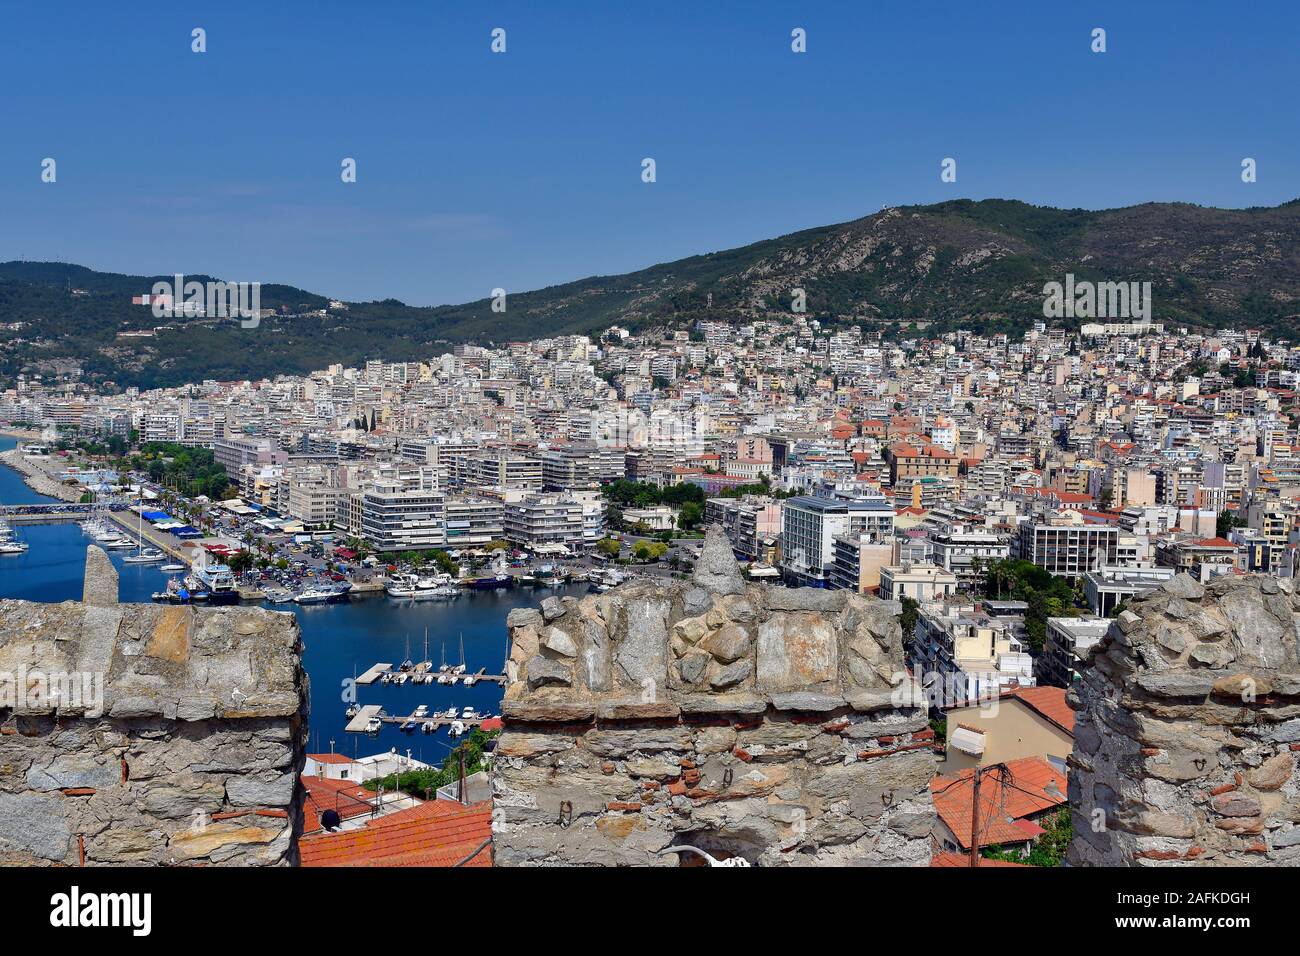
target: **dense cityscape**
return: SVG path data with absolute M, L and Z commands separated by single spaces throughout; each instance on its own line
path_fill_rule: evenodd
M 597 339 L 577 335 L 488 349 L 466 345 L 422 363 L 383 363 L 256 382 L 205 382 L 174 389 L 97 395 L 71 381 L 24 380 L 0 395 L 0 418 L 43 430 L 56 447 L 97 451 L 58 473 L 81 488 L 116 491 L 127 447 L 208 449 L 226 477 L 204 488 L 215 514 L 256 516 L 256 535 L 333 538 L 345 561 L 360 554 L 477 552 L 499 546 L 558 560 L 620 554 L 608 532 L 683 544 L 705 524 L 720 523 L 751 575 L 797 586 L 848 588 L 923 604 L 919 645 L 931 648 L 927 666 L 962 674 L 973 694 L 981 682 L 1067 684 L 1070 666 L 1124 601 L 1186 570 L 1202 581 L 1223 573 L 1259 572 L 1293 578 L 1300 541 L 1299 348 L 1245 331 L 1198 335 L 1154 325 L 1087 325 L 1078 334 L 1040 324 L 1019 339 L 959 333 L 891 342 L 853 326 L 833 331 L 797 317 L 734 326 L 716 322 L 636 336 L 616 326 Z M 226 541 L 238 569 L 270 561 L 235 538 Z M 993 641 L 959 638 L 972 612 L 988 620 Z M 662 561 L 665 552 L 630 547 L 622 560 Z M 1058 595 L 1025 565 L 1070 583 Z M 990 616 L 980 597 L 1033 599 L 998 603 Z M 689 563 L 672 548 L 674 570 Z
M 15 90 L 0 182 L 0 655 L 0 867 L 20 873 L 13 909 L 42 927 L 193 937 L 203 909 L 234 902 L 240 940 L 316 934 L 321 911 L 386 945 L 417 945 L 448 920 L 509 945 L 560 913 L 598 940 L 648 921 L 615 895 L 638 869 L 777 868 L 782 909 L 829 868 L 879 869 L 857 893 L 872 915 L 959 901 L 944 929 L 977 930 L 996 912 L 1023 929 L 1236 931 L 1286 919 L 1275 869 L 1300 866 L 1300 217 L 1297 135 L 1286 92 L 1296 11 L 1267 2 L 1249 18 L 1196 5 L 918 7 L 829 3 L 804 11 L 759 0 L 742 10 L 433 5 L 374 12 L 342 5 L 183 10 L 184 5 L 16 11 L 0 70 Z M 738 873 L 759 915 L 690 914 L 688 933 L 776 922 Z M 565 895 L 533 878 L 514 893 L 503 870 L 565 868 Z M 193 117 L 162 143 L 122 117 Z

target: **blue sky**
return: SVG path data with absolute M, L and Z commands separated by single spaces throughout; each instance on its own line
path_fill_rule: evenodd
M 458 302 L 643 266 L 865 215 L 883 206 L 991 196 L 1091 209 L 1170 199 L 1219 206 L 1274 205 L 1300 196 L 1300 111 L 1296 107 L 1300 5 L 1292 2 L 794 2 L 520 3 L 458 2 L 96 3 L 11 5 L 0 38 L 0 258 L 57 259 L 128 273 L 208 272 L 232 280 L 282 281 L 350 300 L 393 296 L 414 304 Z M 1239 163 L 1247 155 L 1258 161 L 1258 183 L 1242 184 Z M 957 158 L 957 183 L 939 182 L 942 158 Z M 488 50 L 493 27 L 507 29 L 507 53 Z M 808 53 L 789 50 L 793 27 L 807 29 Z M 358 182 L 340 182 L 342 158 L 357 159 Z M 191 29 L 206 28 L 208 52 L 191 53 Z M 1092 28 L 1107 29 L 1107 53 L 1090 52 Z M 39 181 L 44 157 L 57 159 L 58 182 Z M 641 182 L 642 157 L 657 160 L 657 183 Z

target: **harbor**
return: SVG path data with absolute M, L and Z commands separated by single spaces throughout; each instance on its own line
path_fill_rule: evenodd
M 332 740 L 337 751 L 353 756 L 395 748 L 429 762 L 439 764 L 455 741 L 450 735 L 451 721 L 443 715 L 421 718 L 436 723 L 429 733 L 400 730 L 422 703 L 431 714 L 446 714 L 454 706 L 467 732 L 482 723 L 482 718 L 463 719 L 466 706 L 481 714 L 500 714 L 502 670 L 508 653 L 505 619 L 511 609 L 534 605 L 540 598 L 537 590 L 527 587 L 465 590 L 451 601 L 410 601 L 385 597 L 383 590 L 353 591 L 348 601 L 336 604 L 263 604 L 269 610 L 297 615 L 302 634 L 304 667 L 310 678 L 312 697 L 310 750 L 329 753 Z M 87 545 L 92 543 L 76 522 L 15 525 L 15 532 L 30 548 L 23 554 L 0 558 L 0 597 L 52 602 L 81 599 Z M 108 552 L 119 573 L 120 600 L 146 603 L 171 577 L 157 564 L 127 564 L 123 559 L 128 552 Z M 0 503 L 7 505 L 58 505 L 34 491 L 12 469 L 0 466 Z M 401 670 L 400 664 L 422 649 L 427 627 L 430 652 L 419 656 L 432 659 L 435 675 L 433 683 L 384 682 L 380 675 Z M 384 711 L 377 733 L 346 732 L 355 718 L 345 714 L 352 703 Z M 464 642 L 465 675 L 476 680 L 439 683 L 436 676 L 444 643 L 448 660 L 459 664 L 461 638 Z M 545 594 L 582 596 L 590 592 L 585 583 L 546 589 Z M 374 670 L 370 683 L 361 679 Z

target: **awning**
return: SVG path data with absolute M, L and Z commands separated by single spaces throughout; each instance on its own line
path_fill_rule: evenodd
M 948 742 L 950 746 L 966 754 L 977 757 L 982 756 L 984 751 L 984 734 L 960 725 L 948 735 Z

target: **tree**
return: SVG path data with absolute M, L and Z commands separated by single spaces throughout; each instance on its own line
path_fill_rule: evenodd
M 251 568 L 254 564 L 254 556 L 249 550 L 241 550 L 229 557 L 227 562 L 232 571 L 236 573 L 241 573 Z
M 1039 836 L 1032 846 L 1028 854 L 1011 850 L 984 850 L 981 855 L 987 859 L 1024 863 L 1031 866 L 1046 867 L 1056 867 L 1061 865 L 1073 835 L 1071 811 L 1068 807 L 1063 807 L 1041 821 L 1046 832 Z
M 694 530 L 703 519 L 704 509 L 703 503 L 690 501 L 683 504 L 676 521 L 678 527 L 684 530 Z
M 666 553 L 668 549 L 667 545 L 661 542 L 656 542 L 640 541 L 636 545 L 633 551 L 635 557 L 644 563 L 648 563 L 651 561 L 656 561 Z
M 913 598 L 904 595 L 901 599 L 902 611 L 899 618 L 904 643 L 910 641 L 913 637 L 915 626 L 919 617 L 919 603 Z
M 611 558 L 618 556 L 621 552 L 621 542 L 607 537 L 597 541 L 595 546 L 597 551 L 601 554 Z
M 1233 528 L 1243 527 L 1247 524 L 1246 520 L 1239 517 L 1229 510 L 1224 510 L 1218 514 L 1216 521 L 1216 535 L 1225 539 Z

